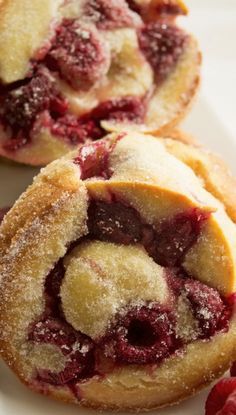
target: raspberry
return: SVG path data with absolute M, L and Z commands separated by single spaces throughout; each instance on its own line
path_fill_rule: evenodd
M 136 211 L 132 208 L 124 205 L 118 202 L 113 203 L 97 202 L 94 201 L 89 208 L 88 214 L 89 220 L 88 224 L 91 235 L 96 239 L 123 244 L 125 245 L 139 241 L 141 237 L 141 225 L 139 217 Z
M 156 232 L 154 240 L 151 245 L 146 247 L 147 250 L 157 263 L 163 266 L 172 267 L 180 265 L 187 252 L 197 240 L 204 222 L 208 219 L 209 215 L 196 209 L 176 215 L 173 219 L 162 222 L 159 228 Z
M 48 71 L 44 68 L 39 68 L 32 78 L 24 81 L 24 85 L 14 89 L 9 90 L 5 95 L 2 117 L 3 124 L 11 127 L 11 139 L 4 144 L 4 148 L 9 151 L 15 151 L 27 144 L 30 140 L 30 134 L 38 115 L 45 111 L 49 111 L 52 116 L 56 118 L 63 115 L 66 111 L 68 106 L 66 101 L 62 99 L 50 77 Z
M 84 14 L 88 17 L 90 21 L 94 23 L 100 29 L 110 30 L 125 27 L 131 27 L 135 25 L 135 21 L 133 15 L 129 9 L 127 4 L 125 0 L 87 0 L 84 10 Z
M 236 378 L 230 378 L 228 379 L 223 379 L 216 384 L 211 391 L 207 399 L 205 406 L 205 415 L 236 415 Z
M 199 323 L 199 327 L 201 331 L 200 338 L 208 338 L 214 335 L 217 331 L 224 330 L 228 329 L 229 320 L 230 316 L 230 312 L 223 302 L 219 294 L 216 290 L 205 285 L 198 281 L 190 279 L 185 282 L 184 287 L 185 293 L 191 304 L 193 312 L 195 316 Z
M 13 129 L 13 131 L 30 129 L 38 113 L 49 108 L 50 104 L 50 99 L 52 92 L 52 85 L 48 76 L 42 72 L 39 71 L 32 79 L 27 80 L 24 85 L 9 92 L 6 97 L 4 103 L 4 119 Z
M 58 373 L 56 373 L 46 370 L 38 369 L 38 379 L 45 382 L 56 385 L 63 385 L 80 378 L 88 377 L 93 373 L 94 367 L 94 347 L 92 341 L 84 335 L 75 331 L 73 328 L 59 319 L 51 317 L 40 321 L 34 324 L 29 334 L 29 340 L 35 343 L 45 343 L 54 345 L 58 347 L 66 358 L 66 364 L 64 370 Z
M 87 90 L 103 76 L 107 73 L 110 65 L 110 57 L 108 52 L 105 48 L 104 43 L 96 29 L 91 27 L 83 26 L 74 20 L 67 19 L 58 27 L 55 40 L 51 49 L 46 58 L 46 64 L 52 69 L 57 69 L 64 78 L 76 89 Z
M 157 304 L 152 305 L 132 308 L 126 314 L 121 316 L 117 324 L 108 337 L 104 342 L 105 354 L 119 362 L 125 364 L 147 364 L 159 362 L 170 355 L 175 350 L 174 329 L 175 322 L 172 314 Z
M 90 119 L 86 119 L 82 117 L 79 119 L 73 115 L 66 114 L 68 115 L 57 119 L 53 122 L 51 126 L 51 130 L 52 134 L 62 137 L 66 140 L 70 141 L 70 143 L 77 145 L 77 144 L 86 142 L 88 140 L 96 140 L 102 138 L 105 133 L 104 131 L 95 120 Z
M 90 117 L 98 121 L 105 120 L 114 120 L 118 122 L 123 122 L 127 121 L 134 122 L 142 122 L 144 118 L 146 110 L 146 106 L 142 98 L 138 97 L 130 96 L 126 96 L 128 97 L 114 99 L 102 103 L 96 108 L 91 113 Z
M 107 143 L 103 141 L 104 142 L 99 142 L 85 145 L 80 148 L 78 156 L 75 158 L 74 162 L 80 166 L 81 172 L 81 179 L 84 180 L 93 177 L 98 176 L 102 177 L 106 179 L 109 178 L 108 160 L 111 149 L 107 145 Z
M 150 23 L 143 27 L 139 32 L 139 44 L 141 49 L 150 63 L 154 70 L 157 82 L 160 82 L 164 80 L 175 66 L 179 58 L 183 52 L 187 37 L 183 31 L 175 26 L 155 22 L 157 23 Z

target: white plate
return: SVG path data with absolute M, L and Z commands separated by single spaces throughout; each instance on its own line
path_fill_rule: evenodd
M 45 397 L 34 394 L 26 389 L 15 377 L 3 363 L 0 363 L 0 415 L 50 415 L 55 414 L 59 415 L 92 414 L 95 412 L 83 409 L 79 409 L 76 406 L 57 403 Z M 227 131 L 222 122 L 218 119 L 205 99 L 200 97 L 185 124 L 185 129 L 192 133 L 211 149 L 221 154 L 236 174 L 235 153 L 236 155 L 236 143 Z M 12 203 L 32 180 L 32 178 L 38 170 L 22 166 L 18 166 L 13 164 L 0 163 L 0 206 L 5 206 Z M 181 404 L 170 408 L 158 411 L 160 415 L 204 415 L 204 404 L 209 390 L 204 390 L 203 392 Z

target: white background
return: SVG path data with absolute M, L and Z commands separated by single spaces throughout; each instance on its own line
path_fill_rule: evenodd
M 213 109 L 224 123 L 229 132 L 236 138 L 236 0 L 186 0 L 190 13 L 188 17 L 182 19 L 184 25 L 196 35 L 203 51 L 203 71 L 202 92 L 206 97 Z

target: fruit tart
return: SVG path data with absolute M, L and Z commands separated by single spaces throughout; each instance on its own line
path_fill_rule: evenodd
M 223 373 L 235 359 L 236 325 L 235 305 L 236 275 L 235 257 L 236 227 L 226 210 L 222 198 L 214 196 L 207 182 L 190 167 L 176 155 L 170 145 L 173 141 L 133 132 L 111 133 L 107 138 L 84 145 L 44 168 L 4 218 L 0 230 L 0 273 L 1 277 L 0 298 L 0 349 L 3 357 L 11 368 L 30 389 L 66 402 L 102 409 L 127 410 L 148 410 L 175 403 L 193 394 Z
M 20 6 L 16 0 L 1 0 L 0 8 L 0 155 L 19 162 L 34 165 L 44 165 L 73 149 L 79 144 L 96 140 L 104 136 L 109 131 L 118 131 L 133 127 L 144 132 L 166 132 L 175 126 L 184 115 L 196 91 L 199 81 L 200 54 L 195 39 L 176 24 L 176 16 L 187 14 L 187 9 L 180 0 L 63 0 L 22 0 Z

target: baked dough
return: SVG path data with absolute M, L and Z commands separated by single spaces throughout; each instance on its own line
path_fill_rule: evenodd
M 223 373 L 235 358 L 236 320 L 233 300 L 236 289 L 235 247 L 236 241 L 236 229 L 233 221 L 225 211 L 224 198 L 219 196 L 188 166 L 191 154 L 202 151 L 177 142 L 131 132 L 111 134 L 108 138 L 86 145 L 45 167 L 5 217 L 0 228 L 0 274 L 2 278 L 0 294 L 0 349 L 3 357 L 12 369 L 29 388 L 61 400 L 100 409 L 129 410 L 148 410 L 175 403 L 193 394 Z M 184 161 L 180 161 L 182 153 L 176 150 L 186 149 Z
M 175 127 L 184 116 L 196 92 L 199 82 L 200 54 L 196 40 L 176 25 L 176 16 L 188 12 L 181 1 L 139 1 L 111 0 L 49 0 L 22 0 L 19 8 L 17 0 L 1 0 L 0 8 L 0 155 L 22 163 L 40 166 L 62 156 L 80 144 L 103 137 L 109 132 L 135 128 L 140 131 L 165 134 Z

